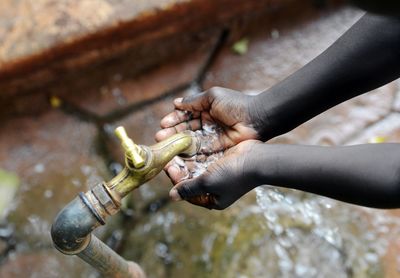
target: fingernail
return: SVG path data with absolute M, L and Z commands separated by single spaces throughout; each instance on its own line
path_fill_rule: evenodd
M 185 167 L 186 165 L 184 160 L 180 157 L 176 156 L 174 159 L 174 161 L 179 168 L 178 169 L 181 167 Z
M 171 165 L 168 170 L 169 174 L 174 177 L 178 175 L 179 175 L 180 171 L 179 166 L 173 165 Z
M 179 104 L 182 103 L 183 98 L 176 98 L 174 101 L 175 104 Z
M 173 201 L 178 201 L 182 200 L 182 199 L 180 195 L 176 189 L 171 189 L 169 193 L 169 195 Z

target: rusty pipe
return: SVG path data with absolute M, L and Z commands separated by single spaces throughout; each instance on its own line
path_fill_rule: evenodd
M 174 156 L 179 155 L 194 156 L 200 148 L 200 144 L 194 133 L 189 131 L 176 134 L 167 139 L 152 146 L 141 146 L 135 145 L 123 130 L 119 137 L 125 150 L 125 168 L 115 177 L 111 181 L 102 183 L 97 185 L 85 193 L 81 193 L 65 207 L 58 214 L 51 228 L 51 234 L 54 245 L 59 251 L 67 255 L 76 255 L 94 267 L 105 277 L 130 277 L 141 278 L 145 277 L 144 273 L 137 263 L 126 261 L 91 233 L 100 225 L 105 225 L 107 217 L 116 213 L 120 210 L 121 200 L 130 192 L 157 175 Z
M 76 255 L 94 267 L 105 277 L 118 277 L 145 278 L 143 270 L 136 263 L 125 260 L 106 245 L 91 233 L 94 229 L 103 224 L 93 213 L 93 208 L 86 198 L 84 193 L 82 193 L 68 204 L 58 215 L 52 226 L 51 233 L 54 245 L 59 251 L 67 255 Z

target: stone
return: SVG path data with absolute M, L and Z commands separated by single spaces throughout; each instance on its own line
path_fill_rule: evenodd
M 1 3 L 0 14 L 0 39 L 3 43 L 0 49 L 0 89 L 3 95 L 6 90 L 11 94 L 19 94 L 23 91 L 52 82 L 69 73 L 85 68 L 91 64 L 109 61 L 130 51 L 136 53 L 142 68 L 156 64 L 170 56 L 172 49 L 189 50 L 192 48 L 181 47 L 189 45 L 184 41 L 175 37 L 185 38 L 185 35 L 192 35 L 207 29 L 213 29 L 224 24 L 233 17 L 261 9 L 282 5 L 287 1 L 276 0 L 250 1 L 240 2 L 229 0 L 218 1 L 208 0 L 173 0 L 125 1 L 116 1 L 102 0 L 95 3 L 90 0 L 84 0 L 74 3 L 69 1 L 37 0 L 33 6 L 30 2 L 6 0 Z M 167 46 L 170 51 L 161 51 Z M 175 56 L 179 56 L 179 52 L 174 52 Z
M 400 113 L 392 113 L 388 115 L 388 116 L 363 130 L 358 134 L 352 138 L 347 142 L 349 145 L 370 143 L 371 139 L 378 136 L 382 138 L 385 143 L 396 143 L 400 142 Z
M 341 145 L 350 143 L 357 135 L 376 123 L 378 123 L 391 113 L 391 108 L 397 86 L 392 83 L 366 94 L 345 102 L 317 116 L 288 133 L 270 141 L 273 142 L 309 144 L 328 145 Z M 379 136 L 380 133 L 377 133 L 373 136 Z
M 42 250 L 34 252 L 13 253 L 9 255 L 8 259 L 3 263 L 0 269 L 0 277 L 8 278 L 17 277 L 40 277 L 44 278 L 61 277 L 95 277 L 96 273 L 91 267 L 76 256 L 67 256 L 54 249 L 52 250 Z
M 50 227 L 56 214 L 81 191 L 85 191 L 97 183 L 110 177 L 101 158 L 96 152 L 95 143 L 97 132 L 95 126 L 80 121 L 57 110 L 52 110 L 35 117 L 26 117 L 4 121 L 2 125 L 2 131 L 0 135 L 0 159 L 2 167 L 6 170 L 15 174 L 20 182 L 20 188 L 16 195 L 15 200 L 9 208 L 8 222 L 15 226 L 15 237 L 18 245 L 24 245 L 34 249 L 52 245 L 50 237 Z
M 248 93 L 258 93 L 272 86 L 309 62 L 329 46 L 360 18 L 363 12 L 346 7 L 337 12 L 330 14 L 322 14 L 309 5 L 302 3 L 303 13 L 298 13 L 299 7 L 295 5 L 282 9 L 271 15 L 261 14 L 254 24 L 258 26 L 253 26 L 249 23 L 249 30 L 238 32 L 240 33 L 246 32 L 249 39 L 249 48 L 245 55 L 237 55 L 231 50 L 231 46 L 225 47 L 208 74 L 204 85 L 205 89 L 214 86 L 226 87 Z
M 131 72 L 131 68 L 138 60 L 128 58 L 121 62 L 115 63 L 106 69 L 100 68 L 94 72 L 84 76 L 75 79 L 73 84 L 65 88 L 57 88 L 53 91 L 60 95 L 62 99 L 74 106 L 99 116 L 106 116 L 114 112 L 118 112 L 134 105 L 143 105 L 154 99 L 162 98 L 163 95 L 172 91 L 178 88 L 188 86 L 198 75 L 207 59 L 210 49 L 218 37 L 219 32 L 212 32 L 206 42 L 201 42 L 198 50 L 187 56 L 165 64 L 155 67 L 155 68 L 137 76 L 132 76 Z M 135 109 L 141 109 L 139 106 Z

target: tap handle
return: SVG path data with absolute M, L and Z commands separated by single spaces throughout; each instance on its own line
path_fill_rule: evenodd
M 124 127 L 120 126 L 115 129 L 115 133 L 118 138 L 119 138 L 127 156 L 132 162 L 135 167 L 136 168 L 140 168 L 144 166 L 145 164 L 145 154 L 141 147 L 140 147 L 133 142 L 128 136 Z

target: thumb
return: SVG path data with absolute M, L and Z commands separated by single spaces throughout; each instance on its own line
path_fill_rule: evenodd
M 195 111 L 202 111 L 209 110 L 212 102 L 210 96 L 211 95 L 207 92 L 203 92 L 203 93 L 196 94 L 188 96 L 184 98 L 179 98 L 174 100 L 174 104 L 176 108 L 180 110 Z
M 205 192 L 204 187 L 204 177 L 199 177 L 194 179 L 184 181 L 174 187 L 170 192 L 170 196 L 174 201 L 178 201 L 183 199 L 195 205 L 201 206 L 210 209 L 217 209 L 218 207 L 216 197 L 212 194 Z
M 204 185 L 204 178 L 200 176 L 200 177 L 182 181 L 176 185 L 171 189 L 169 194 L 172 200 L 177 201 L 184 199 L 185 200 L 201 195 L 205 194 L 204 189 L 203 191 Z

